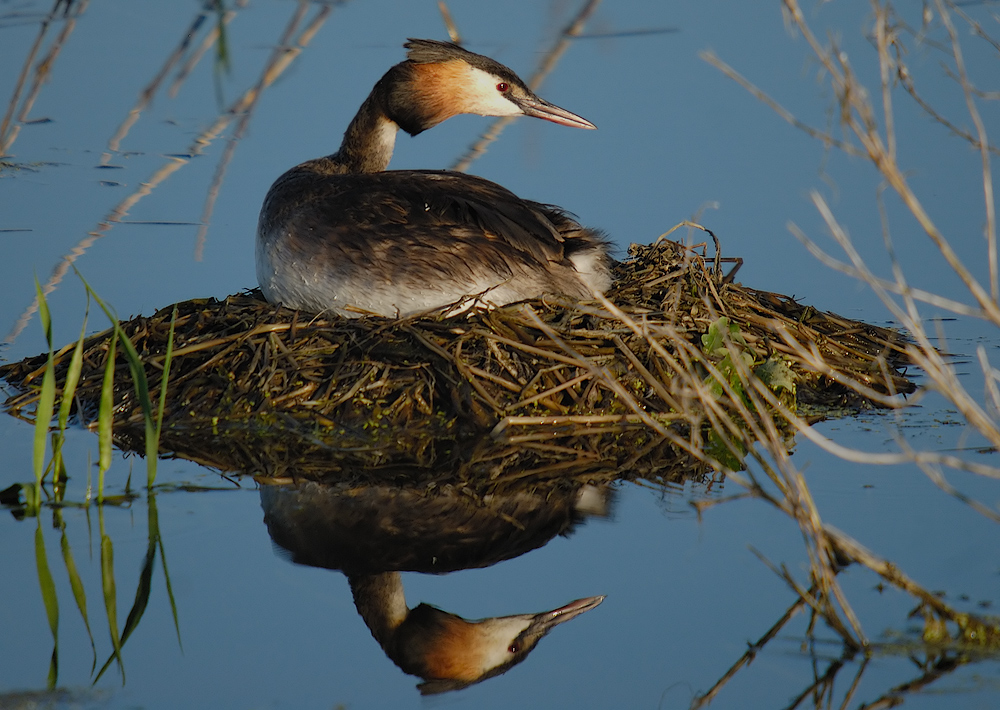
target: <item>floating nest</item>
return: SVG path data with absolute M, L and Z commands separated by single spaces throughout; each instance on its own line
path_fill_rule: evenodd
M 570 471 L 593 480 L 626 474 L 666 480 L 709 469 L 698 454 L 708 443 L 713 419 L 705 411 L 705 387 L 724 405 L 739 409 L 739 383 L 730 377 L 734 356 L 764 378 L 789 408 L 821 407 L 827 412 L 871 406 L 871 394 L 892 395 L 914 391 L 905 374 L 905 338 L 898 332 L 821 312 L 785 296 L 740 286 L 724 274 L 722 258 L 663 239 L 653 246 L 632 245 L 628 259 L 616 266 L 616 283 L 603 302 L 579 302 L 553 297 L 458 315 L 433 314 L 400 319 L 315 316 L 267 304 L 256 290 L 227 298 L 190 300 L 119 324 L 143 360 L 153 402 L 158 399 L 171 320 L 177 311 L 160 450 L 221 468 L 274 476 L 320 478 L 380 475 L 503 482 L 527 477 L 554 478 Z M 120 345 L 114 375 L 114 428 L 116 443 L 126 450 L 143 451 L 144 417 Z M 83 370 L 75 396 L 76 418 L 91 426 L 95 421 L 112 330 L 89 337 L 84 344 Z M 0 367 L 0 375 L 19 391 L 5 402 L 11 414 L 30 417 L 47 357 L 41 355 Z M 62 386 L 73 343 L 56 354 L 57 383 Z

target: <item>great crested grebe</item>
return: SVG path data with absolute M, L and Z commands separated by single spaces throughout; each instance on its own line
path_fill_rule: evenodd
M 488 305 L 501 305 L 553 293 L 588 299 L 611 284 L 606 240 L 600 233 L 583 227 L 559 208 L 522 199 L 497 184 L 475 176 L 447 171 L 386 171 L 399 127 L 413 136 L 455 115 L 464 113 L 492 116 L 529 115 L 571 127 L 596 128 L 589 121 L 538 98 L 513 71 L 497 62 L 447 42 L 410 39 L 406 44 L 407 60 L 394 66 L 379 80 L 349 126 L 337 153 L 302 163 L 279 177 L 269 190 L 260 213 L 256 243 L 256 266 L 259 285 L 266 299 L 293 309 L 358 316 L 366 312 L 389 316 L 403 316 L 446 306 L 471 296 Z
M 264 519 L 275 548 L 297 564 L 342 571 L 347 576 L 357 611 L 387 656 L 405 672 L 422 677 L 419 690 L 423 695 L 455 690 L 500 674 L 524 660 L 544 636 L 556 627 L 600 605 L 605 596 L 589 596 L 544 612 L 470 620 L 427 604 L 408 606 L 401 572 L 441 574 L 493 565 L 541 547 L 558 535 L 567 535 L 590 517 L 607 517 L 615 494 L 609 485 L 581 485 L 568 480 L 552 486 L 521 481 L 497 485 L 482 497 L 456 486 L 439 486 L 431 490 L 420 483 L 299 480 L 293 484 L 262 481 L 259 490 Z M 466 608 L 478 606 L 476 600 L 469 600 Z

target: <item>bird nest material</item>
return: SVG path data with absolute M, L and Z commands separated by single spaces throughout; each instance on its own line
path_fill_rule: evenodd
M 457 315 L 434 314 L 400 319 L 313 316 L 268 304 L 255 292 L 214 299 L 190 300 L 120 324 L 144 362 L 152 400 L 158 397 L 171 319 L 176 308 L 174 345 L 161 438 L 161 450 L 221 468 L 282 476 L 321 478 L 374 470 L 483 478 L 501 482 L 531 476 L 554 477 L 571 470 L 595 479 L 623 474 L 667 479 L 703 467 L 691 453 L 704 446 L 709 425 L 698 386 L 710 387 L 721 402 L 740 394 L 724 382 L 732 373 L 734 355 L 770 384 L 789 407 L 820 404 L 833 409 L 867 407 L 865 393 L 906 394 L 915 388 L 903 373 L 905 340 L 899 332 L 820 312 L 788 297 L 740 286 L 722 274 L 722 259 L 708 260 L 703 249 L 662 240 L 651 246 L 632 245 L 628 258 L 616 267 L 616 283 L 603 301 L 587 303 L 552 297 Z M 114 381 L 114 433 L 121 448 L 143 451 L 143 416 L 120 346 Z M 89 337 L 84 344 L 83 370 L 75 396 L 77 417 L 86 424 L 95 421 L 111 330 Z M 0 367 L 0 376 L 20 390 L 6 402 L 16 416 L 36 402 L 46 355 Z M 72 344 L 56 354 L 57 383 L 62 387 Z

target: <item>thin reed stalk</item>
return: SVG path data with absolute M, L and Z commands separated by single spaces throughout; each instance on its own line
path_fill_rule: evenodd
M 789 228 L 823 264 L 853 277 L 869 286 L 912 340 L 905 348 L 908 361 L 925 373 L 929 389 L 947 400 L 992 449 L 1000 449 L 1000 421 L 993 366 L 984 349 L 976 355 L 988 400 L 982 401 L 969 391 L 940 336 L 928 327 L 924 305 L 983 321 L 997 332 L 1000 327 L 1000 298 L 992 156 L 997 150 L 988 136 L 988 125 L 978 105 L 989 97 L 972 84 L 960 23 L 994 47 L 999 46 L 970 15 L 968 9 L 950 0 L 936 0 L 924 9 L 919 34 L 910 29 L 896 5 L 885 0 L 872 0 L 871 44 L 878 73 L 877 88 L 866 87 L 853 68 L 850 56 L 834 41 L 821 43 L 797 0 L 783 0 L 787 20 L 806 41 L 833 93 L 844 139 L 837 140 L 800 122 L 789 112 L 713 55 L 705 58 L 774 109 L 781 117 L 824 143 L 827 148 L 865 157 L 884 181 L 887 190 L 878 192 L 876 201 L 886 253 L 891 267 L 891 279 L 873 272 L 825 199 L 816 191 L 810 198 L 846 260 L 832 256 L 794 224 Z M 982 191 L 983 261 L 988 283 L 981 283 L 958 255 L 947 235 L 936 225 L 908 180 L 896 133 L 900 88 L 916 107 L 977 150 Z M 907 462 L 917 465 L 942 489 L 988 517 L 1000 520 L 1000 509 L 971 500 L 947 481 L 946 470 L 968 471 L 996 479 L 999 468 L 952 454 L 920 450 L 899 433 L 895 437 L 897 451 L 882 453 L 865 452 L 841 445 L 813 432 L 801 419 L 789 420 L 805 436 L 833 454 L 853 462 L 883 465 Z M 942 296 L 912 283 L 900 264 L 890 231 L 886 201 L 890 196 L 911 215 L 965 288 L 968 300 Z M 940 53 L 964 100 L 965 114 L 973 129 L 964 130 L 921 96 L 919 74 L 907 65 L 911 40 Z M 823 356 L 786 340 L 797 357 L 810 361 L 810 367 L 838 381 L 841 376 L 822 367 Z M 857 384 L 875 401 L 881 398 L 861 381 Z

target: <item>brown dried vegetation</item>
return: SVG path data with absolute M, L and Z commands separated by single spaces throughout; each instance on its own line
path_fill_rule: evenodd
M 602 302 L 581 303 L 549 298 L 451 317 L 436 314 L 397 320 L 374 317 L 351 319 L 312 316 L 267 304 L 255 293 L 180 303 L 160 448 L 227 470 L 241 470 L 277 476 L 330 477 L 363 470 L 491 481 L 552 477 L 571 470 L 575 476 L 670 478 L 671 472 L 707 470 L 703 441 L 712 423 L 704 411 L 705 383 L 719 378 L 739 382 L 738 373 L 727 372 L 718 351 L 708 353 L 700 340 L 722 315 L 738 328 L 730 345 L 749 364 L 784 362 L 793 374 L 787 404 L 822 404 L 828 411 L 868 406 L 870 401 L 914 390 L 902 373 L 904 338 L 897 332 L 819 312 L 787 297 L 742 287 L 723 275 L 721 257 L 707 263 L 703 250 L 661 239 L 655 246 L 632 245 L 630 258 L 617 267 L 617 284 Z M 148 316 L 121 323 L 146 365 L 151 396 L 156 399 L 173 306 Z M 86 424 L 95 417 L 109 338 L 109 330 L 90 337 L 85 343 L 83 372 L 76 396 L 77 417 Z M 142 450 L 143 419 L 123 360 L 115 376 L 115 437 L 122 448 Z M 31 407 L 46 358 L 40 356 L 0 368 L 0 375 L 21 391 L 6 402 L 13 413 Z M 719 386 L 715 397 L 724 407 L 737 391 Z M 57 380 L 61 382 L 69 350 L 57 353 Z M 807 351 L 825 362 L 825 373 L 806 363 Z

